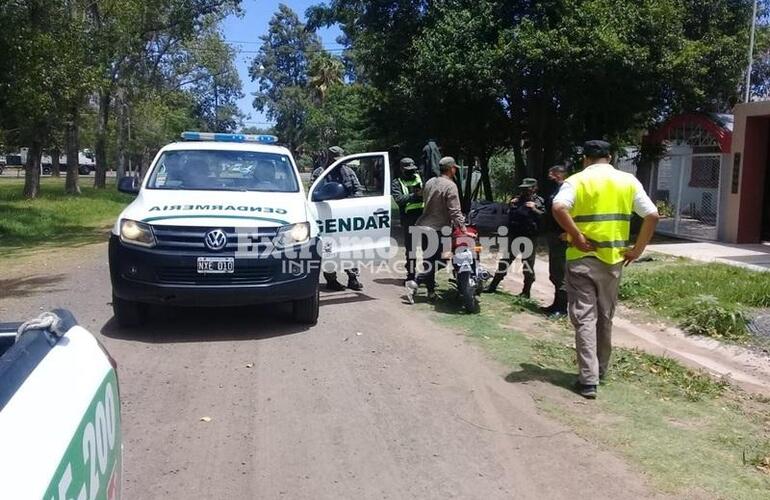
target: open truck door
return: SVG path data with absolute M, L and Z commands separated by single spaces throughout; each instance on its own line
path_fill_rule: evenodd
M 347 156 L 330 165 L 314 182 L 309 191 L 309 198 L 316 208 L 322 241 L 322 256 L 325 261 L 332 261 L 342 268 L 356 267 L 360 263 L 377 265 L 390 259 L 391 196 L 390 189 L 390 168 L 388 152 L 377 152 Z

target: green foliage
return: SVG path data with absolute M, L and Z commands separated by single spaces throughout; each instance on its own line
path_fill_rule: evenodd
M 498 0 L 380 1 L 334 0 L 308 10 L 311 27 L 340 23 L 357 80 L 375 89 L 364 111 L 379 139 L 414 150 L 432 136 L 448 151 L 458 156 L 487 158 L 500 149 L 512 148 L 519 174 L 545 179 L 546 169 L 569 155 L 574 145 L 586 139 L 604 137 L 619 142 L 638 139 L 638 133 L 660 117 L 683 110 L 723 110 L 729 107 L 741 79 L 752 0 L 719 0 L 708 2 L 665 0 L 630 2 L 623 0 L 561 0 L 545 2 L 506 2 Z
M 674 398 L 695 401 L 714 398 L 720 396 L 728 385 L 723 381 L 716 381 L 707 374 L 693 371 L 684 367 L 676 361 L 670 358 L 651 355 L 638 350 L 614 349 L 612 368 L 610 379 L 630 381 L 641 383 L 655 391 L 658 396 L 670 399 Z
M 742 309 L 735 305 L 721 305 L 715 296 L 703 295 L 694 298 L 690 305 L 677 314 L 681 317 L 680 324 L 681 328 L 687 333 L 736 340 L 745 339 L 748 335 L 747 326 L 748 320 Z
M 720 337 L 736 340 L 746 338 L 747 312 L 749 308 L 770 307 L 770 275 L 718 263 L 698 264 L 683 260 L 666 262 L 638 263 L 626 269 L 620 288 L 620 298 L 628 303 L 648 309 L 680 323 L 683 329 L 690 333 Z M 705 289 L 710 295 L 703 295 Z
M 664 200 L 658 200 L 655 204 L 658 210 L 659 215 L 664 218 L 668 218 L 673 217 L 675 212 L 675 208 L 670 204 Z
M 640 468 L 658 492 L 679 498 L 695 495 L 722 498 L 761 498 L 770 487 L 770 477 L 763 468 L 769 449 L 770 437 L 766 423 L 770 417 L 765 400 L 745 394 L 724 382 L 684 367 L 674 360 L 625 349 L 613 349 L 612 365 L 607 378 L 599 387 L 599 399 L 586 406 L 570 391 L 575 379 L 575 355 L 572 328 L 522 311 L 521 303 L 506 293 L 484 294 L 479 315 L 454 314 L 458 307 L 451 293 L 440 294 L 439 302 L 434 305 L 419 302 L 415 307 L 426 310 L 445 328 L 464 332 L 510 370 L 505 380 L 530 393 L 539 409 L 573 429 L 581 436 L 626 457 L 635 468 Z
M 258 90 L 254 100 L 254 107 L 260 111 L 266 111 L 267 118 L 275 121 L 275 129 L 280 139 L 289 145 L 295 153 L 306 138 L 304 125 L 311 102 L 311 97 L 307 87 L 311 57 L 321 50 L 320 40 L 316 34 L 306 29 L 294 11 L 284 4 L 280 4 L 279 9 L 269 22 L 268 33 L 260 37 L 263 42 L 257 55 L 252 62 L 249 70 L 252 80 L 258 82 Z
M 83 186 L 81 196 L 71 197 L 65 194 L 63 180 L 50 178 L 43 180 L 40 198 L 34 201 L 22 199 L 20 183 L 14 179 L 3 179 L 0 184 L 0 259 L 15 257 L 21 254 L 48 248 L 59 248 L 104 241 L 109 227 L 120 212 L 134 198 L 113 190 L 98 190 Z
M 235 129 L 239 116 L 235 102 L 240 96 L 240 82 L 233 63 L 235 53 L 223 40 L 217 28 L 225 15 L 238 12 L 239 0 L 149 0 L 49 1 L 34 0 L 22 2 L 0 2 L 0 114 L 0 128 L 10 147 L 63 148 L 62 132 L 67 122 L 84 133 L 69 135 L 83 146 L 95 150 L 98 174 L 106 168 L 105 145 L 117 143 L 121 154 L 148 157 L 156 143 L 139 144 L 139 137 L 157 135 L 155 130 L 141 131 L 144 126 L 153 129 L 176 118 L 146 124 L 140 120 L 150 106 L 159 106 L 175 114 L 180 92 L 186 94 L 194 103 L 181 108 L 201 128 Z M 110 125 L 113 114 L 120 116 L 121 124 Z M 105 176 L 97 175 L 94 182 L 101 186 Z M 35 185 L 37 179 L 30 175 L 27 184 Z M 137 147 L 131 151 L 126 150 L 128 144 Z M 117 135 L 110 141 L 109 132 Z
M 227 44 L 219 31 L 216 23 L 210 22 L 202 33 L 188 43 L 186 51 L 189 55 L 188 68 L 180 68 L 180 72 L 190 83 L 185 85 L 194 102 L 195 116 L 200 120 L 203 130 L 218 132 L 233 132 L 238 128 L 241 117 L 237 102 L 243 95 L 241 81 L 234 63 L 237 51 Z
M 507 202 L 517 191 L 515 160 L 513 152 L 508 151 L 491 157 L 489 163 L 490 178 L 495 196 L 498 201 Z

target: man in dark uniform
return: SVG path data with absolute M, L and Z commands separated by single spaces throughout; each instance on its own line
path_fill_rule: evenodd
M 403 231 L 403 238 L 405 249 L 407 276 L 405 281 L 415 280 L 416 256 L 416 248 L 410 228 L 414 226 L 418 218 L 422 215 L 424 207 L 422 196 L 423 183 L 421 177 L 417 172 L 418 168 L 412 158 L 407 157 L 400 160 L 400 176 L 392 181 L 391 191 L 395 202 L 399 206 L 401 224 Z
M 546 235 L 549 253 L 549 278 L 555 289 L 553 304 L 542 309 L 546 314 L 554 316 L 565 316 L 567 312 L 567 296 L 565 276 L 567 244 L 564 231 L 553 218 L 552 212 L 553 200 L 567 176 L 567 168 L 561 164 L 549 168 L 549 179 L 555 183 L 553 191 L 546 199 L 545 203 L 546 213 L 543 219 L 543 231 Z
M 325 181 L 331 181 L 340 183 L 345 187 L 346 193 L 346 197 L 360 197 L 363 193 L 363 189 L 357 176 L 351 168 L 344 164 L 336 168 L 326 176 Z M 331 146 L 328 151 L 328 159 L 325 166 L 316 168 L 311 177 L 311 183 L 315 181 L 327 168 L 337 161 L 345 156 L 344 150 L 338 146 Z M 326 281 L 326 289 L 332 291 L 343 291 L 346 287 L 338 281 L 336 272 L 324 272 L 323 274 Z M 363 286 L 358 279 L 359 272 L 357 268 L 344 270 L 348 277 L 348 283 L 347 288 L 356 291 L 362 290 Z
M 529 238 L 532 242 L 530 255 L 521 255 L 523 263 L 524 286 L 520 296 L 529 298 L 532 286 L 535 280 L 535 273 L 534 269 L 536 257 L 535 246 L 542 216 L 543 216 L 545 208 L 544 200 L 537 194 L 538 184 L 535 178 L 525 178 L 520 186 L 520 194 L 511 200 L 509 214 L 508 235 L 509 241 L 508 248 L 504 249 L 504 254 L 498 263 L 498 269 L 491 283 L 484 291 L 488 293 L 494 293 L 506 274 L 508 269 L 517 256 L 511 247 L 511 243 L 517 238 L 522 237 Z

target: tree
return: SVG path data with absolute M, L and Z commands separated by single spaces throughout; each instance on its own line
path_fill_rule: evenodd
M 235 51 L 224 40 L 215 23 L 211 23 L 201 35 L 187 44 L 188 59 L 189 68 L 180 68 L 179 73 L 185 75 L 186 82 L 181 86 L 189 89 L 196 102 L 196 114 L 203 125 L 203 129 L 216 132 L 231 132 L 236 130 L 242 117 L 238 109 L 237 100 L 243 97 L 241 81 L 234 63 Z
M 487 154 L 507 145 L 513 149 L 518 175 L 544 177 L 548 167 L 571 152 L 574 145 L 588 138 L 602 137 L 622 142 L 667 114 L 684 110 L 723 110 L 734 100 L 744 65 L 751 0 L 715 0 L 710 2 L 667 0 L 632 2 L 621 0 L 556 0 L 545 2 L 511 2 L 500 0 L 398 0 L 380 1 L 334 0 L 307 10 L 311 27 L 340 23 L 347 46 L 346 56 L 354 63 L 357 82 L 372 87 L 372 97 L 364 112 L 378 135 L 391 143 L 401 143 L 411 150 L 434 134 L 447 151 L 483 160 Z
M 342 60 L 326 52 L 319 52 L 311 56 L 309 71 L 309 84 L 319 102 L 323 102 L 331 90 L 335 87 L 343 84 L 344 65 Z
M 9 136 L 14 146 L 29 146 L 28 162 L 25 177 L 24 196 L 34 199 L 39 193 L 40 162 L 43 148 L 47 146 L 53 128 L 64 119 L 76 120 L 78 111 L 83 105 L 89 88 L 93 81 L 92 74 L 85 63 L 90 49 L 86 40 L 87 34 L 84 28 L 83 2 L 47 2 L 39 0 L 31 0 L 26 2 L 5 2 L 0 5 L 0 51 L 3 55 L 0 65 L 0 125 L 11 132 Z M 76 192 L 76 183 L 70 183 L 71 191 Z
M 258 53 L 252 62 L 249 72 L 252 80 L 258 82 L 259 88 L 254 100 L 254 108 L 265 113 L 269 120 L 275 121 L 275 131 L 296 155 L 305 138 L 305 122 L 307 113 L 311 103 L 307 88 L 310 56 L 321 51 L 320 40 L 316 34 L 307 30 L 294 11 L 284 4 L 280 4 L 279 9 L 274 15 L 269 24 L 268 33 L 260 37 L 263 42 Z
M 97 53 L 92 62 L 99 72 L 97 127 L 95 143 L 96 166 L 95 187 L 105 188 L 106 176 L 106 144 L 110 114 L 114 96 L 120 86 L 136 83 L 138 74 L 147 82 L 158 83 L 170 75 L 163 75 L 169 58 L 178 52 L 178 48 L 184 41 L 193 39 L 203 30 L 211 25 L 212 19 L 221 19 L 228 14 L 238 12 L 240 0 L 103 0 L 89 3 L 92 28 L 92 41 Z M 125 92 L 124 98 L 131 92 Z

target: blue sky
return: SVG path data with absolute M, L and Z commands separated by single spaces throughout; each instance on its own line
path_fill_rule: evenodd
M 253 94 L 256 89 L 256 84 L 252 83 L 247 70 L 260 45 L 259 37 L 267 32 L 268 24 L 272 16 L 278 9 L 279 3 L 284 3 L 296 12 L 301 19 L 305 20 L 305 10 L 312 5 L 322 3 L 324 0 L 289 0 L 277 1 L 255 0 L 243 0 L 241 5 L 244 13 L 242 17 L 231 16 L 226 19 L 223 25 L 223 32 L 226 40 L 230 41 L 239 52 L 236 58 L 236 64 L 242 81 L 245 97 L 239 101 L 240 110 L 247 116 L 245 126 L 267 126 L 265 116 L 252 108 Z M 341 33 L 336 26 L 329 29 L 319 30 L 319 35 L 325 48 L 337 48 L 336 39 Z

